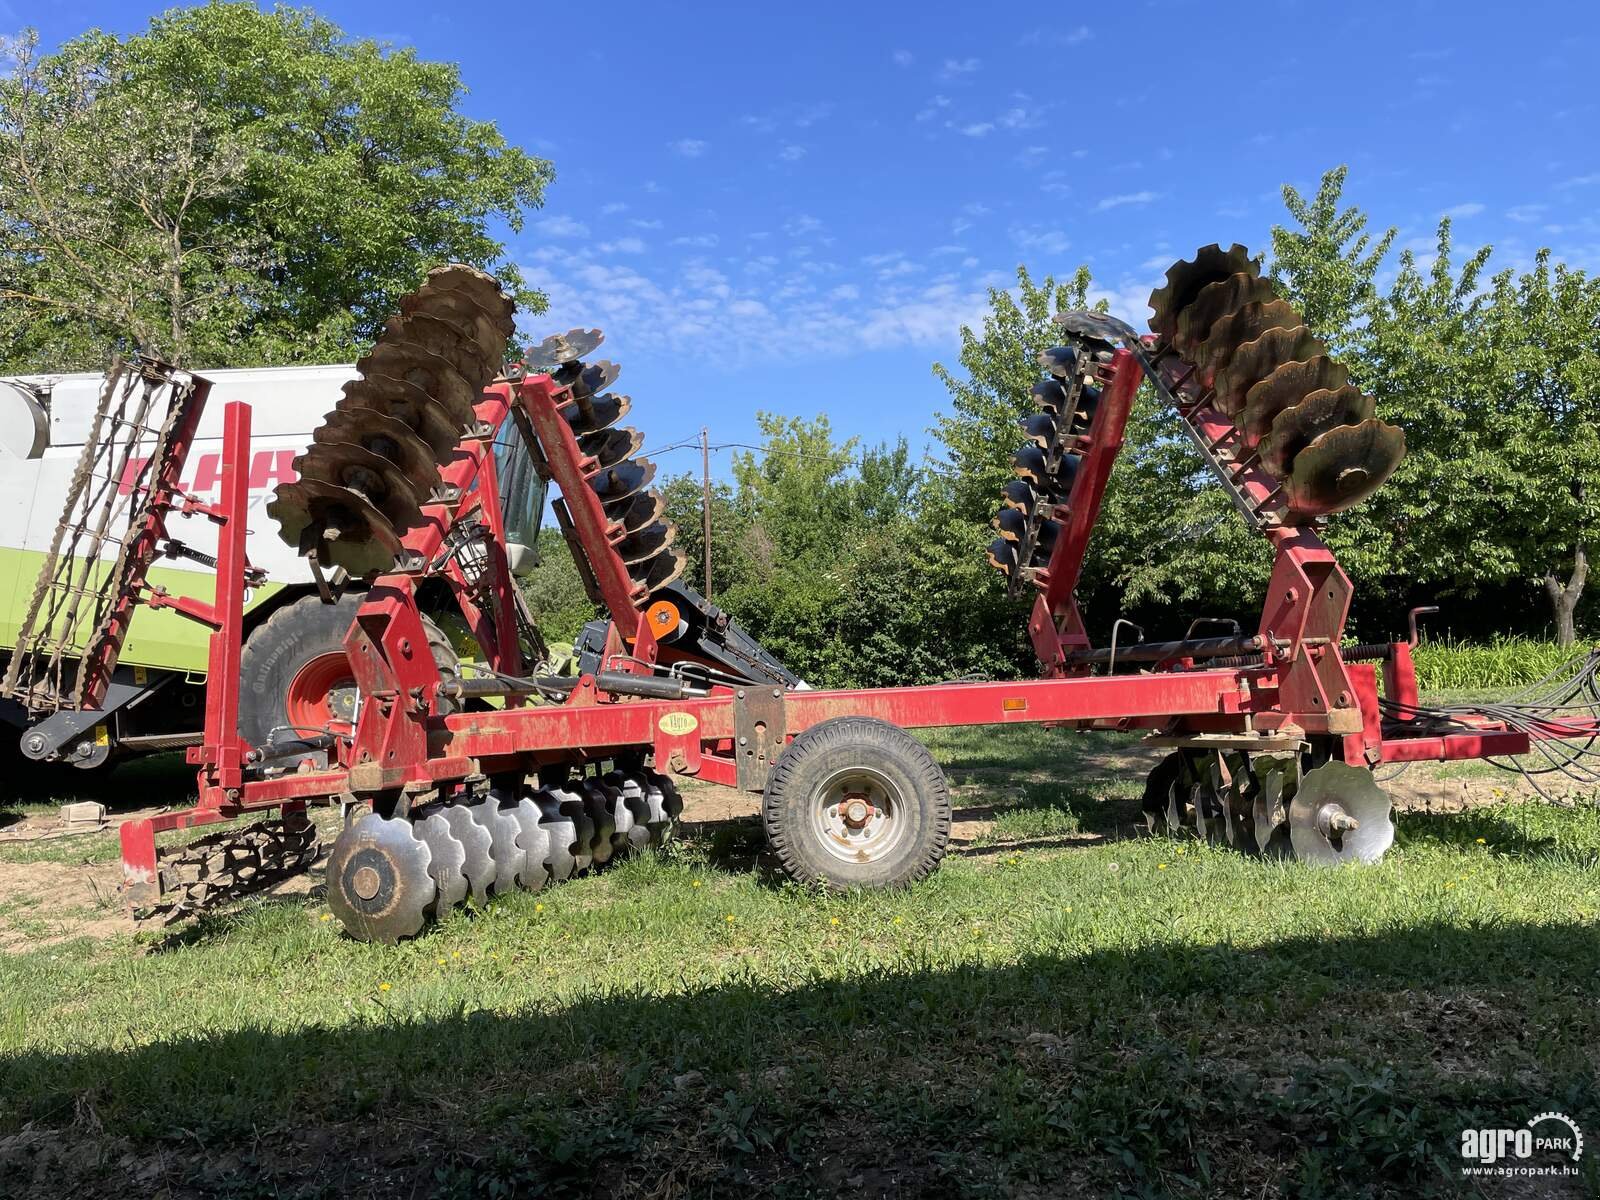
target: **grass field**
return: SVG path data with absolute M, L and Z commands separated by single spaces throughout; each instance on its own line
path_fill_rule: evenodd
M 1597 1190 L 1592 1154 L 1584 1178 L 1466 1184 L 1458 1151 L 1463 1127 L 1517 1127 L 1554 1109 L 1599 1132 L 1600 816 L 1593 807 L 1557 808 L 1509 798 L 1458 811 L 1459 778 L 1424 776 L 1384 864 L 1320 872 L 1133 833 L 1138 785 L 1150 757 L 1124 738 L 968 730 L 929 739 L 957 787 L 961 842 L 937 877 L 906 893 L 827 897 L 778 882 L 763 864 L 753 822 L 702 818 L 669 850 L 536 895 L 512 895 L 393 949 L 347 940 L 315 895 L 265 900 L 162 939 L 123 931 L 78 937 L 19 901 L 0 911 L 0 927 L 33 931 L 0 960 L 0 1195 L 435 1196 L 1166 1196 L 1586 1195 Z M 116 853 L 107 838 L 0 847 L 0 871 L 95 867 Z M 161 769 L 148 768 L 135 790 L 146 801 Z

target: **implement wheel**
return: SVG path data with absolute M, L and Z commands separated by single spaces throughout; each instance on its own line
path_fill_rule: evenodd
M 786 873 L 798 881 L 820 883 L 834 889 L 899 887 L 931 875 L 944 855 L 951 822 L 951 804 L 945 776 L 927 749 L 898 726 L 866 717 L 842 717 L 823 722 L 797 736 L 775 763 L 764 793 L 763 819 L 768 841 Z

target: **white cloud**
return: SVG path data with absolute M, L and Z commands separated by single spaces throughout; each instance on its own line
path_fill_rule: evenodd
M 980 138 L 993 131 L 995 127 L 992 123 L 984 122 L 974 122 L 963 125 L 951 126 L 958 132 L 967 137 Z
M 1089 26 L 1081 24 L 1069 30 L 1037 28 L 1023 35 L 1018 44 L 1024 46 L 1071 46 L 1081 44 L 1094 36 Z
M 636 254 L 643 254 L 647 247 L 643 241 L 636 237 L 623 237 L 610 242 L 601 243 L 598 248 L 601 253 Z
M 1044 254 L 1061 254 L 1072 245 L 1063 231 L 1056 229 L 1017 226 L 1012 228 L 1011 234 L 1016 243 L 1026 251 Z
M 1443 215 L 1453 219 L 1469 218 L 1480 214 L 1485 211 L 1485 205 L 1481 203 L 1470 202 L 1456 205 L 1446 209 Z
M 588 236 L 589 231 L 588 226 L 568 216 L 562 215 L 552 215 L 535 221 L 533 227 L 535 232 L 549 238 L 576 238 Z
M 893 52 L 891 56 L 892 61 L 898 66 L 902 67 L 909 67 L 914 61 L 914 55 L 908 50 L 901 49 Z
M 602 206 L 600 210 L 602 215 L 613 215 L 627 211 L 629 206 L 625 203 L 621 202 L 611 202 Z
M 1508 219 L 1521 223 L 1532 223 L 1538 221 L 1547 210 L 1547 206 L 1540 204 L 1528 204 L 1515 206 L 1507 210 L 1505 214 Z
M 929 120 L 938 115 L 939 111 L 949 107 L 951 103 L 950 99 L 942 95 L 935 95 L 924 108 L 917 113 L 915 119 L 920 122 Z
M 1114 195 L 1103 198 L 1096 205 L 1097 211 L 1103 211 L 1122 206 L 1147 204 L 1159 197 L 1157 192 L 1150 191 Z
M 786 144 L 777 152 L 780 160 L 792 162 L 797 161 L 805 156 L 807 152 L 806 147 L 795 144 Z
M 672 245 L 700 248 L 713 248 L 719 244 L 719 236 L 713 233 L 681 236 L 673 239 Z
M 1561 189 L 1587 186 L 1600 183 L 1600 171 L 1568 179 L 1557 185 Z
M 977 72 L 981 67 L 981 60 L 975 57 L 971 57 L 963 59 L 946 59 L 940 73 L 940 79 L 951 80 Z
M 860 294 L 859 290 L 854 284 L 842 284 L 832 289 L 827 295 L 830 300 L 839 301 L 854 300 L 859 298 Z
M 664 223 L 661 219 L 649 219 L 635 218 L 630 220 L 630 225 L 637 228 L 649 230 L 658 230 L 662 228 Z
M 800 214 L 784 224 L 784 231 L 792 237 L 799 237 L 819 231 L 822 227 L 821 221 L 814 217 L 806 214 Z
M 709 147 L 709 143 L 703 140 L 692 138 L 682 138 L 668 144 L 668 148 L 681 156 L 691 158 L 697 158 L 703 155 Z

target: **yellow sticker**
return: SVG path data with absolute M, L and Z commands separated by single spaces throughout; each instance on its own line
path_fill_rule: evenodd
M 658 724 L 661 731 L 670 735 L 681 736 L 694 731 L 698 726 L 698 721 L 692 714 L 684 712 L 670 712 L 661 717 Z
M 94 727 L 94 739 L 95 745 L 103 747 L 109 745 L 109 733 L 106 725 L 101 724 Z
M 139 685 L 145 685 L 148 681 L 148 673 L 145 667 L 135 665 L 133 669 L 134 682 Z

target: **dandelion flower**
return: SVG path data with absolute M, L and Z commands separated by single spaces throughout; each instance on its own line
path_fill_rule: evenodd
M 544 912 L 544 905 L 541 903 L 536 903 L 535 908 L 535 913 Z
M 458 951 L 453 951 L 451 957 L 455 959 L 461 958 L 461 953 Z
M 726 922 L 732 924 L 735 920 L 735 916 L 732 914 L 727 914 L 725 918 Z
M 1482 837 L 1475 838 L 1475 843 L 1479 845 L 1486 845 L 1486 839 Z
M 1162 862 L 1158 863 L 1157 870 L 1167 870 L 1168 863 Z
M 830 925 L 834 926 L 838 926 L 840 922 L 839 918 L 833 916 L 830 920 Z
M 1454 886 L 1454 881 L 1447 881 L 1444 885 L 1446 890 L 1452 889 Z
M 1184 855 L 1186 852 L 1185 848 L 1181 846 L 1176 848 L 1175 853 L 1180 856 Z
M 702 880 L 696 879 L 692 881 L 691 887 L 696 888 L 700 888 L 702 885 Z
M 898 915 L 893 918 L 893 923 L 897 925 L 903 923 L 903 917 Z
M 391 984 L 386 981 L 379 983 L 379 990 L 383 992 L 388 992 L 391 988 Z
M 446 960 L 443 958 L 438 958 L 437 961 L 437 965 L 446 965 Z
M 332 914 L 330 913 L 324 913 L 320 915 L 320 920 L 325 922 L 331 920 Z

